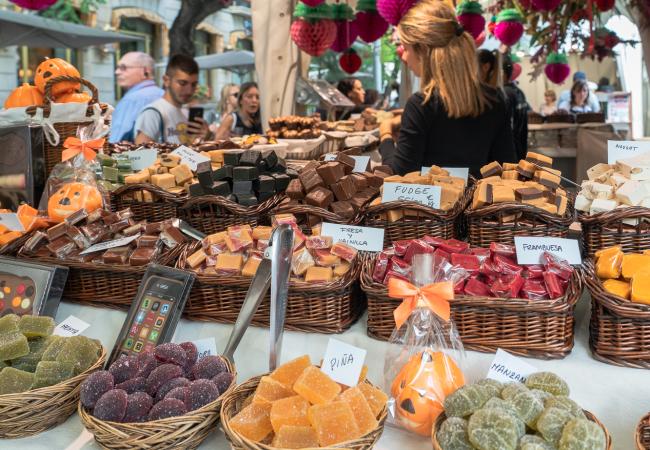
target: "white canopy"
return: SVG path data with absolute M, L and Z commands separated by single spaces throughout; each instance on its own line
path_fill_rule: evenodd
M 255 56 L 253 52 L 249 51 L 231 51 L 222 53 L 205 55 L 196 57 L 195 59 L 201 69 L 222 69 L 231 71 L 241 75 L 255 70 Z

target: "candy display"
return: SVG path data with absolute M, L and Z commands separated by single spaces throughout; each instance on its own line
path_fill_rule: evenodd
M 602 281 L 603 288 L 609 293 L 636 303 L 642 303 L 650 305 L 650 249 L 641 254 L 633 253 L 623 253 L 621 246 L 614 246 L 595 252 L 595 264 L 596 274 Z
M 313 139 L 317 138 L 321 135 L 321 131 L 319 127 L 320 121 L 317 117 L 283 116 L 269 119 L 269 129 L 266 134 L 270 139 Z
M 43 218 L 39 216 L 39 212 L 35 209 L 26 204 L 21 204 L 16 212 L 17 217 L 25 231 L 10 230 L 7 226 L 0 224 L 0 247 L 2 247 L 13 242 L 17 239 L 23 236 L 26 232 L 30 232 L 39 229 L 48 227 L 48 222 Z M 0 213 L 12 213 L 12 210 L 0 209 Z
M 152 352 L 143 352 L 136 355 L 123 356 L 117 360 L 106 370 L 93 373 L 81 384 L 80 403 L 99 420 L 128 423 L 135 422 L 145 422 L 183 415 L 212 403 L 230 387 L 234 380 L 233 374 L 229 372 L 228 366 L 221 356 L 207 356 L 197 361 L 198 355 L 196 346 L 191 342 L 184 342 L 180 344 L 167 343 L 156 346 Z
M 89 214 L 102 207 L 103 203 L 102 195 L 96 187 L 86 183 L 76 182 L 70 182 L 62 185 L 48 198 L 47 209 L 49 219 L 59 223 L 63 222 L 68 216 L 81 209 L 85 209 Z

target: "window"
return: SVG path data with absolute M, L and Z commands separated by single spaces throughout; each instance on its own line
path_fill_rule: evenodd
M 147 53 L 151 55 L 156 59 L 160 57 L 156 43 L 158 36 L 156 24 L 140 18 L 130 17 L 121 17 L 119 27 L 121 33 L 135 35 L 143 38 L 143 40 L 130 42 L 120 43 L 120 55 L 133 51 L 139 51 Z
M 23 46 L 19 47 L 20 57 L 19 55 L 20 63 L 17 73 L 17 77 L 18 85 L 25 83 L 34 84 L 34 77 L 37 66 L 47 58 L 60 58 L 74 65 L 81 72 L 81 64 L 79 64 L 79 56 L 77 51 L 67 48 L 34 48 Z

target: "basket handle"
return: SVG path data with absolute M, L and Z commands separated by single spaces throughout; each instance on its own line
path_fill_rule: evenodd
M 44 106 L 49 106 L 52 102 L 52 98 L 51 91 L 54 84 L 61 82 L 77 82 L 85 86 L 91 91 L 92 97 L 91 102 L 90 100 L 89 105 L 99 103 L 99 95 L 98 90 L 94 84 L 89 81 L 82 78 L 67 75 L 63 75 L 52 78 L 46 82 L 44 93 L 45 100 L 44 101 Z

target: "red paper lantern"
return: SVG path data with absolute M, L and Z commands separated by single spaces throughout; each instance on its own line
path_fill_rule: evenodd
M 513 81 L 515 80 L 521 75 L 522 71 L 522 67 L 520 64 L 515 62 L 514 64 L 513 62 L 513 68 L 511 80 Z
M 42 10 L 48 8 L 54 4 L 59 0 L 9 0 L 13 3 L 23 8 L 34 10 Z
M 560 4 L 562 0 L 532 0 L 532 6 L 534 10 L 541 11 L 552 11 L 556 9 Z
M 418 0 L 377 0 L 377 10 L 382 17 L 391 25 L 397 25 L 406 13 Z
M 356 25 L 353 20 L 354 18 L 354 12 L 347 4 L 341 3 L 332 5 L 332 18 L 337 28 L 336 37 L 331 47 L 332 50 L 336 52 L 342 52 L 351 46 L 358 36 Z
M 303 20 L 298 20 L 293 23 L 291 27 L 291 35 L 292 39 L 300 49 L 312 56 L 321 56 L 326 50 L 330 48 L 336 38 L 337 27 L 332 20 L 325 19 L 313 23 Z
M 511 46 L 518 42 L 523 34 L 524 30 L 522 23 L 523 19 L 520 13 L 515 9 L 505 9 L 498 14 L 494 31 L 495 37 L 505 45 Z
M 386 33 L 389 25 L 387 21 L 377 12 L 376 5 L 376 0 L 360 0 L 357 4 L 357 9 L 355 21 L 355 26 L 360 38 L 366 43 L 370 43 L 377 40 Z
M 347 49 L 339 58 L 339 64 L 342 70 L 349 74 L 352 74 L 356 72 L 360 69 L 362 63 L 361 59 L 354 49 Z
M 608 11 L 614 8 L 615 4 L 615 0 L 596 0 L 595 2 L 597 7 L 599 11 L 603 12 Z
M 485 19 L 483 16 L 483 11 L 479 2 L 471 0 L 465 0 L 459 4 L 456 11 L 457 15 L 457 19 L 464 29 L 466 31 L 471 34 L 475 40 L 479 38 L 485 27 Z
M 546 64 L 544 71 L 548 79 L 555 84 L 562 84 L 570 74 L 570 67 L 566 55 L 553 52 L 548 55 L 546 60 Z

